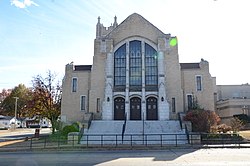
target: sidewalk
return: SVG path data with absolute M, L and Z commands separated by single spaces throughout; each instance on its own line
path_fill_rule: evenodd
M 36 128 L 18 128 L 14 130 L 0 130 L 0 147 L 2 151 L 6 146 L 10 146 L 14 145 L 18 147 L 19 146 L 24 146 L 26 140 L 25 135 L 27 135 L 27 137 L 30 137 L 30 135 L 33 135 L 31 136 L 32 138 L 34 136 Z M 49 134 L 51 133 L 51 129 L 49 128 L 40 128 L 40 135 L 43 134 Z M 12 149 L 14 148 L 9 148 Z

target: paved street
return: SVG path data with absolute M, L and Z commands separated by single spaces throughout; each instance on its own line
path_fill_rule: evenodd
M 70 152 L 5 152 L 1 152 L 0 155 L 1 166 L 35 166 L 56 165 L 69 166 L 73 165 L 82 166 L 94 165 L 103 166 L 135 166 L 139 165 L 144 166 L 159 165 L 170 165 L 195 166 L 206 165 L 223 166 L 234 165 L 239 166 L 250 165 L 250 149 L 202 149 L 198 150 L 194 149 L 173 149 L 171 150 L 126 150 L 104 151 L 92 151 Z
M 35 132 L 35 129 L 33 128 L 19 128 L 15 130 L 10 131 L 12 130 L 0 130 L 0 142 L 7 140 L 24 139 L 26 137 L 33 137 Z M 40 131 L 40 135 L 48 134 L 51 133 L 51 129 L 49 128 L 41 128 Z

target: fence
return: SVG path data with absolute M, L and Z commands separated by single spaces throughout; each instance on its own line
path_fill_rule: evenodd
M 7 144 L 0 147 L 1 152 L 1 149 L 18 150 L 43 149 L 49 149 L 72 148 L 120 148 L 126 147 L 124 148 L 148 147 L 171 148 L 175 147 L 184 148 L 198 148 L 221 147 L 238 147 L 236 148 L 245 147 L 250 147 L 250 142 L 242 139 L 238 134 L 189 134 L 189 142 L 187 141 L 186 134 L 150 134 L 140 135 L 124 134 L 124 137 L 122 141 L 122 134 L 116 135 L 112 134 L 106 135 L 85 135 L 80 141 L 78 136 L 73 135 L 67 139 L 61 137 L 55 138 L 46 137 L 34 138 L 28 138 L 20 140 L 15 140 L 13 144 Z

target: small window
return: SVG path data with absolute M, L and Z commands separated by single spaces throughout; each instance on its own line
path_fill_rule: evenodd
M 100 112 L 100 98 L 97 98 L 97 102 L 96 105 L 97 103 L 96 110 L 98 112 Z
M 176 109 L 175 98 L 172 98 L 172 112 L 175 113 L 176 111 Z
M 81 96 L 80 101 L 80 109 L 81 111 L 85 111 L 86 109 L 86 96 Z
M 191 95 L 187 95 L 187 98 L 188 110 L 191 110 L 193 107 L 193 96 Z
M 196 87 L 197 91 L 202 91 L 202 76 L 196 76 Z
M 77 78 L 73 78 L 72 81 L 72 92 L 76 92 L 77 90 Z

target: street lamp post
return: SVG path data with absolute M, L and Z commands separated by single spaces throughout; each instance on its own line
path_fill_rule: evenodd
M 16 129 L 17 117 L 17 100 L 20 98 L 18 97 L 12 97 L 15 98 L 15 120 L 14 129 Z

